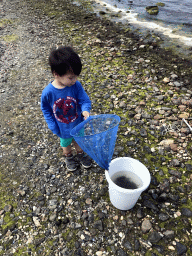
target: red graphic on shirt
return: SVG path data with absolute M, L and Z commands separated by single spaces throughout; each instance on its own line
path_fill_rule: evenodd
M 58 121 L 63 123 L 67 123 L 67 124 L 75 121 L 78 117 L 77 110 L 76 111 L 77 105 L 77 101 L 72 97 L 67 96 L 67 98 L 66 99 L 62 98 L 64 99 L 59 98 L 58 100 L 54 102 L 53 108 L 53 112 L 55 116 L 55 117 Z

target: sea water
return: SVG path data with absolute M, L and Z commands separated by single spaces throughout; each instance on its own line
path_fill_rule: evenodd
M 143 184 L 141 178 L 139 178 L 139 176 L 132 172 L 128 171 L 118 171 L 120 172 L 116 172 L 111 178 L 111 179 L 116 185 L 125 189 L 136 189 L 140 188 Z
M 100 16 L 100 11 L 104 11 L 106 13 L 105 16 L 115 22 L 121 22 L 126 26 L 127 23 L 129 25 L 139 33 L 142 33 L 144 37 L 152 34 L 161 35 L 162 39 L 162 47 L 171 47 L 176 46 L 177 51 L 187 56 L 191 55 L 192 39 L 192 0 L 165 0 L 161 1 L 153 0 L 92 0 L 92 6 L 95 12 Z M 147 6 L 156 5 L 157 2 L 161 2 L 166 3 L 164 7 L 159 6 L 159 11 L 158 15 L 149 15 L 146 11 L 145 7 Z M 113 14 L 119 14 L 117 15 L 111 15 Z

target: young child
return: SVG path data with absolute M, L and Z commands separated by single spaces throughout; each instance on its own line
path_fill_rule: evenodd
M 48 84 L 42 93 L 41 100 L 41 109 L 50 130 L 60 138 L 60 144 L 63 149 L 63 153 L 65 157 L 66 166 L 69 171 L 73 171 L 77 169 L 78 163 L 81 163 L 85 168 L 89 168 L 92 162 L 89 156 L 85 154 L 70 134 L 70 130 L 84 120 L 88 118 L 91 108 L 91 102 L 87 94 L 80 83 L 77 79 L 82 69 L 82 66 L 80 58 L 76 52 L 70 47 L 59 46 L 59 48 L 51 52 L 49 58 L 49 62 L 54 79 L 53 81 Z M 72 141 L 77 153 L 76 157 L 73 156 L 71 147 Z

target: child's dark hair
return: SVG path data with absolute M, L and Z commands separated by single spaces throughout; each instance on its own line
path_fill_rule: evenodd
M 76 75 L 78 76 L 81 73 L 82 65 L 80 58 L 78 55 L 71 47 L 67 46 L 61 46 L 57 49 L 53 50 L 50 54 L 49 58 L 49 62 L 51 69 L 52 73 L 55 73 L 61 76 L 65 75 L 68 72 L 72 72 Z

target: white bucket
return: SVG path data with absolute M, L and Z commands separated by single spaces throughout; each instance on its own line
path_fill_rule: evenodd
M 122 158 L 117 158 L 111 161 L 109 165 L 109 171 L 105 170 L 105 175 L 107 180 L 109 184 L 109 195 L 111 203 L 117 208 L 121 210 L 128 210 L 134 207 L 141 193 L 145 190 L 146 190 L 150 183 L 151 177 L 150 179 L 150 174 L 148 170 L 142 163 L 135 159 L 127 157 L 120 157 Z M 135 177 L 140 177 L 136 180 L 138 180 L 139 184 L 138 188 L 134 189 L 126 189 L 121 187 L 117 185 L 112 181 L 111 177 L 114 177 L 115 173 L 118 178 L 118 172 L 120 172 L 121 171 L 127 172 L 129 173 L 131 172 L 137 176 Z

